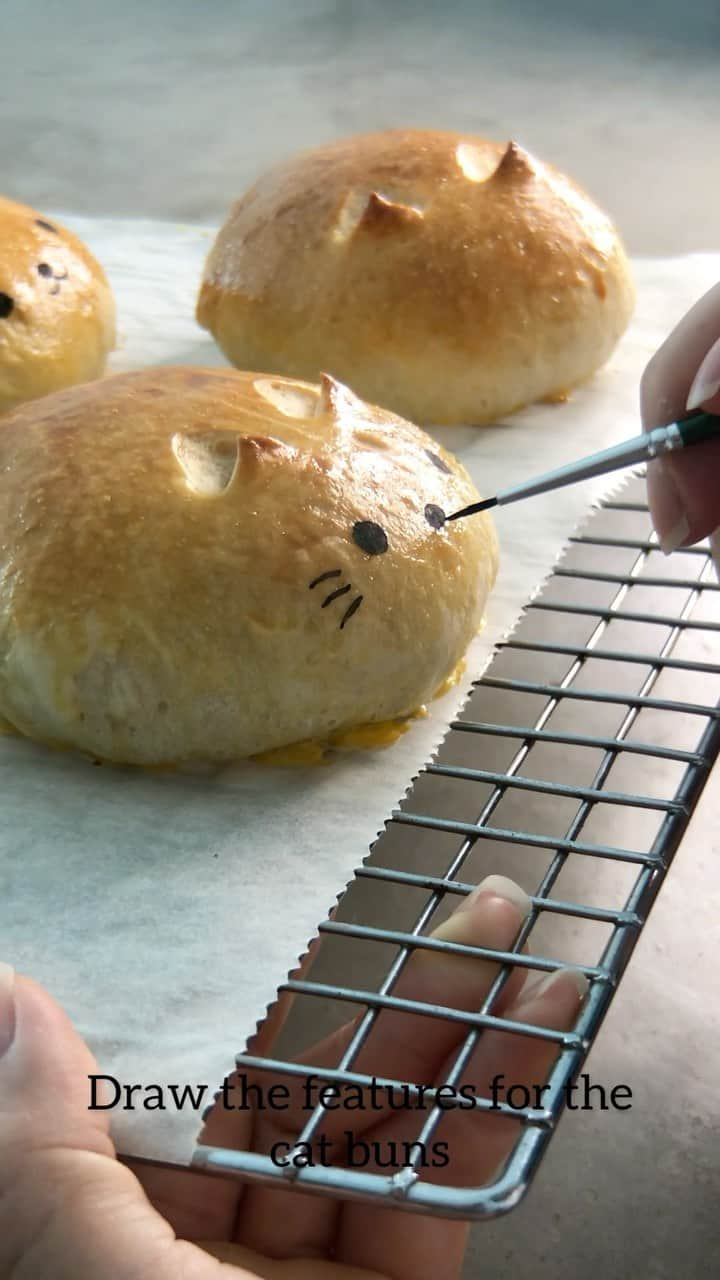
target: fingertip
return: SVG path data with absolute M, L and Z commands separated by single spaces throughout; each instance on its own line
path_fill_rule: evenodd
M 460 911 L 474 905 L 485 895 L 498 897 L 511 903 L 523 918 L 527 917 L 532 909 L 532 901 L 526 892 L 519 884 L 508 877 L 500 874 L 490 874 L 482 880 L 458 909 Z
M 480 943 L 486 933 L 505 938 L 508 946 L 532 910 L 532 901 L 519 884 L 503 875 L 491 874 L 486 877 L 462 900 L 451 915 L 433 930 L 431 937 L 437 940 L 471 945 Z
M 639 403 L 641 422 L 645 431 L 649 431 L 657 427 L 668 425 L 676 419 L 685 403 L 686 385 L 682 377 L 675 374 L 673 356 L 666 353 L 671 343 L 669 338 L 655 353 L 647 364 L 641 376 L 639 390 Z
M 573 991 L 575 996 L 580 1000 L 584 999 L 590 986 L 583 970 L 570 966 L 557 969 L 545 975 L 531 986 L 524 996 L 533 998 L 561 990 L 565 993 Z
M 720 345 L 720 283 L 709 290 L 678 322 L 647 364 L 640 381 L 640 413 L 645 430 L 669 424 L 685 414 L 691 394 L 694 399 L 701 388 L 695 385 L 702 370 L 704 383 L 711 385 L 714 378 L 720 378 L 720 368 L 715 366 L 716 356 L 711 357 L 713 350 Z M 717 357 L 720 362 L 720 349 Z
M 720 527 L 710 535 L 710 544 L 711 552 L 715 568 L 716 574 L 720 582 Z
M 89 1077 L 99 1070 L 93 1056 L 65 1013 L 44 988 L 28 977 L 16 973 L 12 982 L 12 1036 L 8 1039 L 9 1016 L 0 997 L 0 1035 L 4 1027 L 8 1042 L 0 1060 L 0 1171 L 3 1164 L 3 1156 L 19 1148 L 39 1145 L 76 1146 L 80 1144 L 103 1153 L 111 1152 L 108 1111 L 91 1111 Z M 8 975 L 5 971 L 3 981 L 7 990 Z
M 648 503 L 651 517 L 662 550 L 667 554 L 705 538 L 720 525 L 720 437 L 688 448 L 673 456 L 654 459 L 648 467 L 647 478 Z
M 713 407 L 717 403 L 720 407 L 720 337 L 710 348 L 701 363 L 693 379 L 686 401 L 686 410 L 690 412 L 701 408 L 705 408 L 712 412 L 717 410 Z
M 77 1070 L 94 1060 L 64 1012 L 44 988 L 30 978 L 15 972 L 9 965 L 2 965 L 4 973 L 0 973 L 0 1038 L 4 1032 L 5 1050 L 0 1059 L 0 1077 L 5 1092 L 10 1086 L 27 1091 L 37 1087 L 39 1082 L 50 1084 L 67 1060 Z
M 14 1039 L 16 1022 L 15 1003 L 15 981 L 16 977 L 14 967 L 4 962 L 0 962 L 0 1059 L 8 1051 Z
M 587 995 L 590 985 L 583 971 L 573 966 L 564 966 L 542 975 L 528 978 L 512 1005 L 503 1016 L 508 1018 L 537 1025 L 565 1029 L 572 1025 Z

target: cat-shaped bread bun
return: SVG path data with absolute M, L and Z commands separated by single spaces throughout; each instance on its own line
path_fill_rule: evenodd
M 416 426 L 356 398 L 348 389 L 326 376 L 320 386 L 232 370 L 166 367 L 119 375 L 49 396 L 8 413 L 0 425 L 0 540 L 5 548 L 0 587 L 0 712 L 19 732 L 45 742 L 76 747 L 101 759 L 140 764 L 233 760 L 309 739 L 325 742 L 344 729 L 410 715 L 435 694 L 454 670 L 479 626 L 498 563 L 493 522 L 484 515 L 442 526 L 442 515 L 479 499 L 475 487 L 459 462 Z
M 78 238 L 54 221 L 49 221 L 33 209 L 0 196 L 0 412 L 55 390 L 99 377 L 115 341 L 115 308 L 112 294 L 102 268 Z
M 561 396 L 604 364 L 626 327 L 635 297 L 625 252 L 613 224 L 577 185 L 512 142 L 506 145 L 463 134 L 399 129 L 342 139 L 296 156 L 268 171 L 234 206 L 208 255 L 196 315 L 234 365 L 315 380 L 322 369 L 350 384 L 358 395 L 422 424 L 489 423 L 533 401 Z

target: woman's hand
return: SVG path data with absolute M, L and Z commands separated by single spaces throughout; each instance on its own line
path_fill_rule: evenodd
M 720 284 L 709 291 L 682 320 L 648 364 L 641 382 L 641 413 L 645 430 L 673 422 L 691 410 L 704 409 L 720 415 Z M 663 550 L 669 552 L 702 539 L 720 528 L 720 443 L 718 439 L 654 461 L 648 466 L 648 490 L 650 510 Z M 712 544 L 717 562 L 720 551 L 719 539 Z
M 37 984 L 0 964 L 0 1277 L 4 1280 L 242 1280 L 269 1277 L 279 1280 L 437 1280 L 450 1280 L 459 1273 L 466 1240 L 465 1224 L 286 1191 L 276 1191 L 188 1171 L 118 1161 L 109 1134 L 108 1112 L 89 1110 L 88 1076 L 98 1071 L 91 1054 L 64 1014 Z M 354 1069 L 427 1084 L 441 1082 L 465 1033 L 461 1024 L 386 1010 L 381 1013 Z M 449 1165 L 425 1174 L 459 1185 L 478 1185 L 490 1178 L 516 1139 L 517 1121 L 459 1109 L 445 1114 L 440 1135 L 448 1143 Z M 502 876 L 491 876 L 435 931 L 446 940 L 499 949 L 511 948 L 530 905 L 523 891 Z M 395 994 L 469 1010 L 479 1008 L 498 970 L 489 961 L 417 950 L 396 985 Z M 586 984 L 583 976 L 567 969 L 543 980 L 516 968 L 501 996 L 502 1015 L 561 1030 L 573 1026 Z M 481 1095 L 494 1075 L 503 1073 L 508 1083 L 542 1085 L 557 1048 L 539 1039 L 486 1030 L 465 1078 Z M 297 1097 L 290 1111 L 256 1115 L 215 1109 L 205 1128 L 204 1142 L 268 1151 L 275 1140 L 298 1134 L 303 1118 Z M 370 1142 L 414 1140 L 420 1127 L 418 1112 L 346 1112 L 327 1121 Z M 333 1062 L 353 1031 L 350 1025 L 304 1056 L 314 1067 Z M 266 1089 L 271 1078 L 257 1076 Z

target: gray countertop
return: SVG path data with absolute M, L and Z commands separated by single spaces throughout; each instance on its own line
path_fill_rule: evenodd
M 127 0 L 119 7 L 100 0 L 3 0 L 0 10 L 3 73 L 0 85 L 0 183 L 5 193 L 35 205 L 99 214 L 130 214 L 204 221 L 222 218 L 230 202 L 265 166 L 288 153 L 348 133 L 401 124 L 467 130 L 502 139 L 512 136 L 577 179 L 616 217 L 632 254 L 671 254 L 720 248 L 717 141 L 720 11 L 715 0 L 643 0 L 631 6 L 624 0 L 544 0 L 334 0 Z

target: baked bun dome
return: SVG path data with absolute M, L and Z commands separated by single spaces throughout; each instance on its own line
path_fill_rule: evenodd
M 0 592 L 0 713 L 22 734 L 58 745 L 71 745 L 102 759 L 139 764 L 236 759 L 309 739 L 325 741 L 343 729 L 410 715 L 435 694 L 455 668 L 479 626 L 498 563 L 493 523 L 483 516 L 442 526 L 439 509 L 450 512 L 479 498 L 463 466 L 419 428 L 359 400 L 330 377 L 316 385 L 228 370 L 165 367 L 115 376 L 46 397 L 6 414 L 0 433 L 0 539 L 5 550 Z
M 415 130 L 393 130 L 344 139 L 297 156 L 268 172 L 233 208 L 207 259 L 196 315 L 234 365 L 316 380 L 322 368 L 350 385 L 357 394 L 419 423 L 489 423 L 532 401 L 561 396 L 604 364 L 629 321 L 635 297 L 624 250 L 612 223 L 576 185 L 511 142 L 506 146 L 468 135 Z
M 49 221 L 33 209 L 0 197 L 0 412 L 22 402 L 71 385 L 99 377 L 115 341 L 115 305 L 102 268 L 78 238 L 54 221 Z

